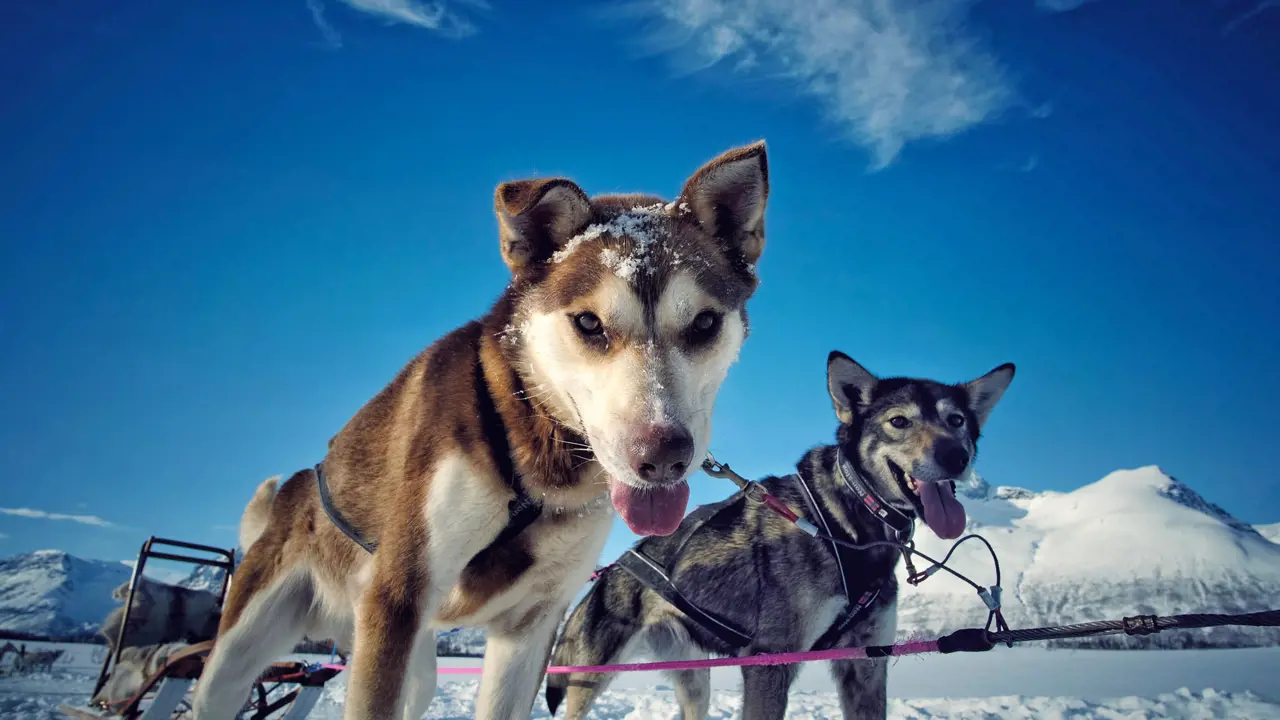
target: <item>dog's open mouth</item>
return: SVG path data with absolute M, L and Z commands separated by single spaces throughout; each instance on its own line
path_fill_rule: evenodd
M 966 521 L 966 511 L 956 497 L 952 483 L 947 481 L 937 482 L 922 481 L 904 471 L 890 460 L 888 464 L 903 490 L 916 498 L 924 521 L 937 536 L 943 539 L 956 539 L 964 532 Z

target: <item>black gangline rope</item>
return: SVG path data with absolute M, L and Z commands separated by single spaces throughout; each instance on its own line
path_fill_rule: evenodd
M 993 642 L 1023 642 L 1105 635 L 1124 634 L 1138 636 L 1150 635 L 1169 629 L 1194 629 L 1233 625 L 1240 626 L 1273 627 L 1280 626 L 1280 610 L 1267 610 L 1252 613 L 1240 614 L 1187 614 L 1167 616 L 1145 615 L 1126 617 L 1120 620 L 1107 620 L 1060 626 L 1020 629 L 988 633 Z

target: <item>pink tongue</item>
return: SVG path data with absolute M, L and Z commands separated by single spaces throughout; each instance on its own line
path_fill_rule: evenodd
M 684 517 L 689 497 L 690 489 L 686 482 L 659 489 L 636 489 L 624 483 L 614 481 L 611 488 L 611 502 L 633 533 L 644 536 L 657 535 L 668 535 L 675 531 Z
M 964 508 L 956 498 L 950 484 L 928 482 L 919 484 L 925 522 L 941 539 L 955 539 L 963 533 L 965 527 L 966 515 Z

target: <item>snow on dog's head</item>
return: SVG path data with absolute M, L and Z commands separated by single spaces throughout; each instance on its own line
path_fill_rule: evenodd
M 609 195 L 590 198 L 574 183 L 560 178 L 505 183 L 498 188 L 496 202 L 504 258 L 512 271 L 518 299 L 509 341 L 516 344 L 530 395 L 561 422 L 582 435 L 607 476 L 612 503 L 633 531 L 643 535 L 670 534 L 684 516 L 689 494 L 687 480 L 709 448 L 714 400 L 748 333 L 745 304 L 757 285 L 754 266 L 764 247 L 764 212 L 768 191 L 766 153 L 762 142 L 727 152 L 703 166 L 686 183 L 679 197 L 671 203 L 646 195 Z

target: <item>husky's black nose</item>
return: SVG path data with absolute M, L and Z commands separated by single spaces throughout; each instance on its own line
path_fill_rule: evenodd
M 693 451 L 693 440 L 691 434 L 683 426 L 670 424 L 650 425 L 636 439 L 630 459 L 634 471 L 645 481 L 659 483 L 678 479 L 685 473 L 692 459 Z
M 934 457 L 936 464 L 940 467 L 951 477 L 957 476 L 965 470 L 969 461 L 969 456 L 964 447 L 954 440 L 945 439 L 937 442 L 934 447 Z

